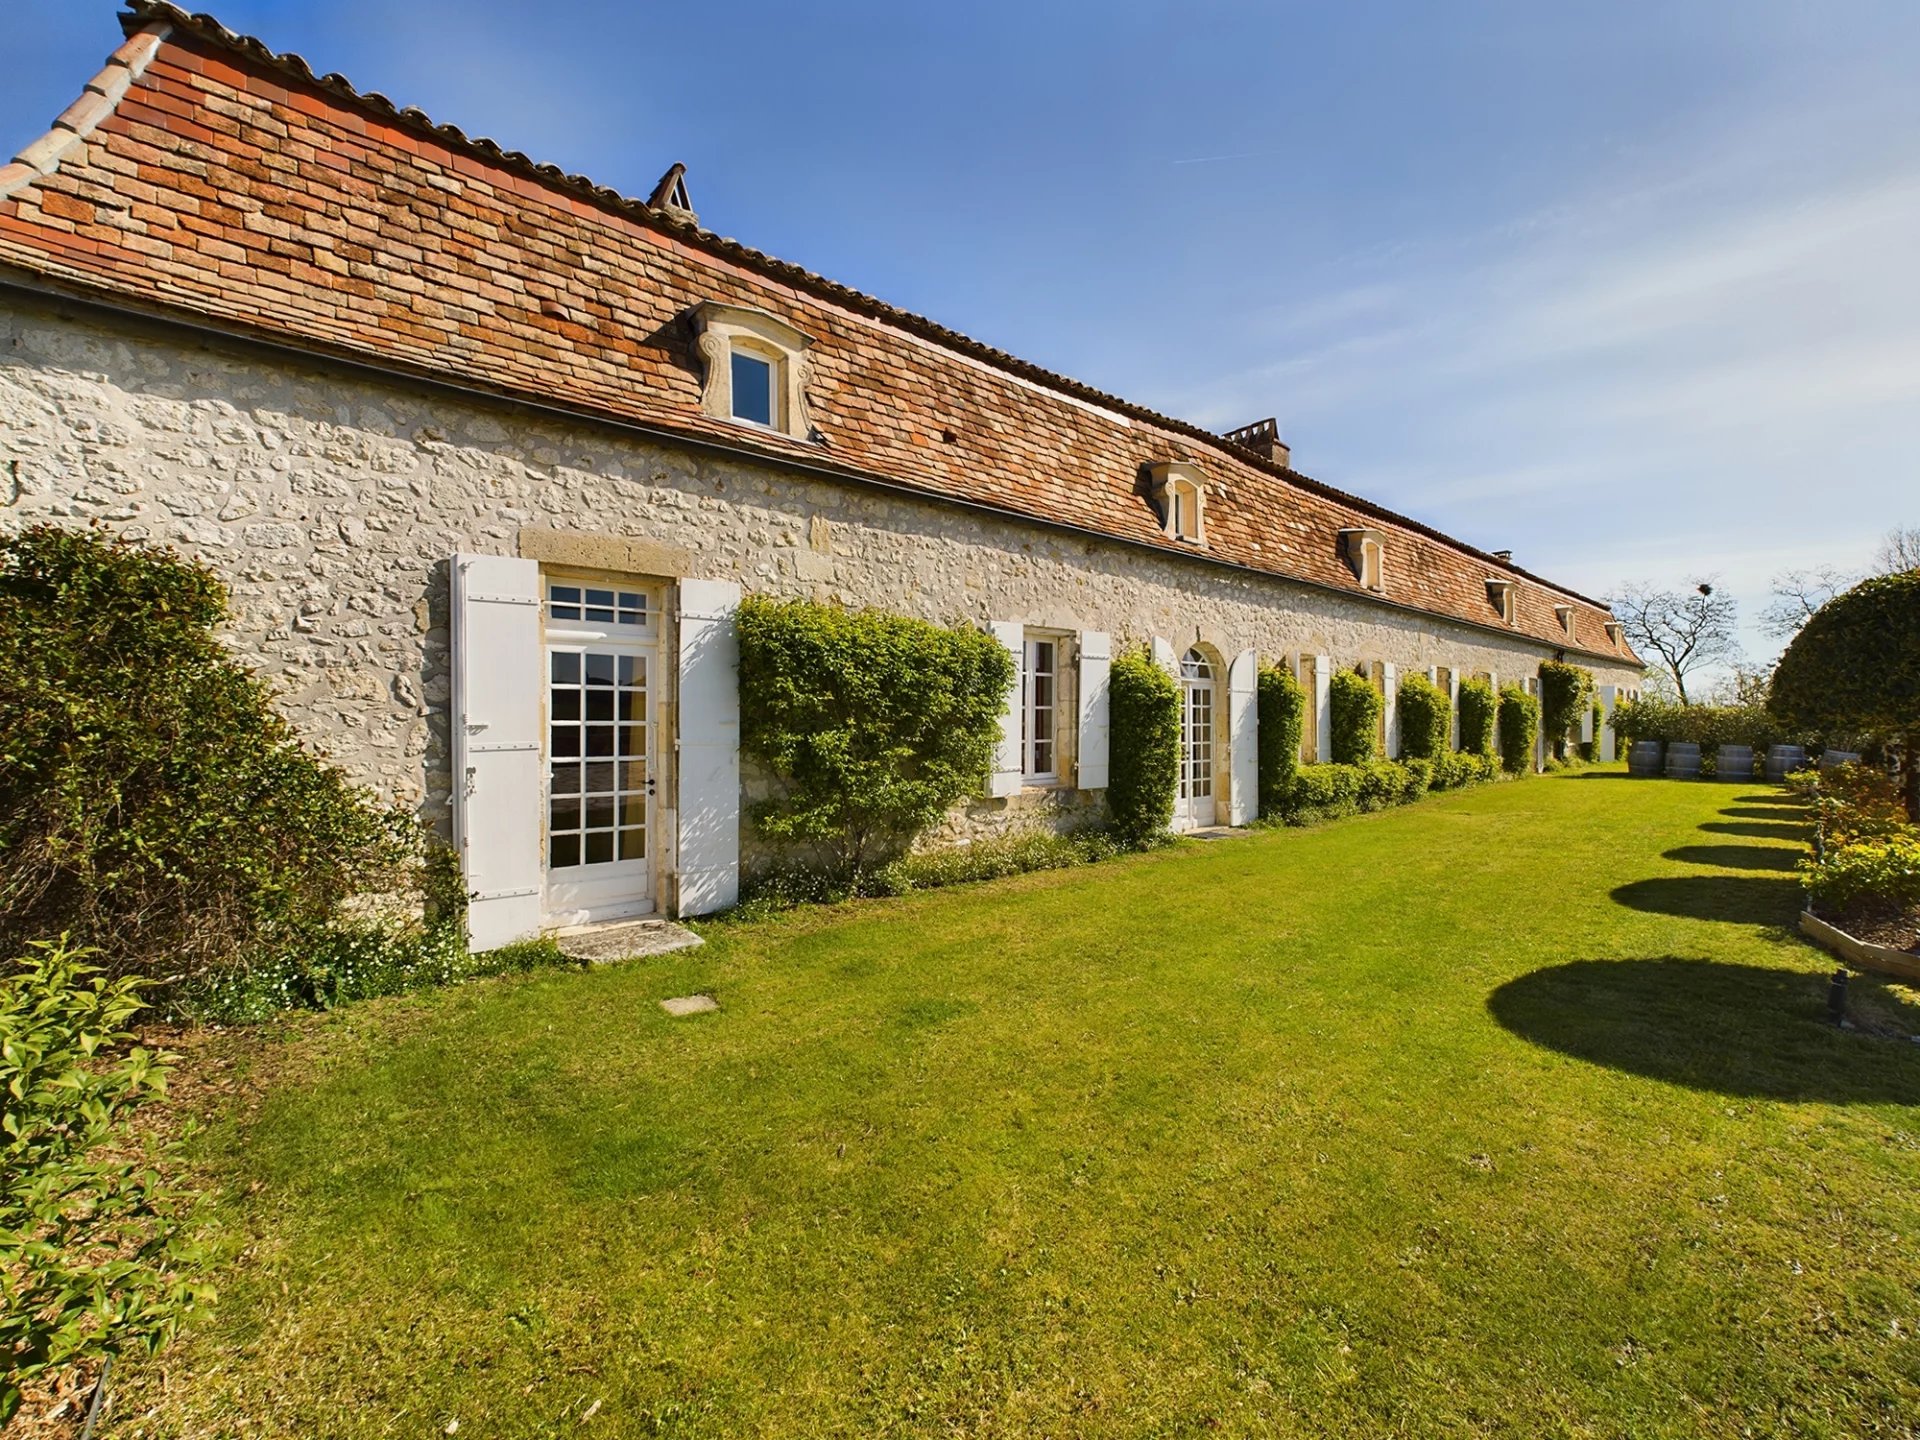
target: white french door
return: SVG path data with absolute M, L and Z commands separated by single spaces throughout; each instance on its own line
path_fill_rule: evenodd
M 546 924 L 562 926 L 647 914 L 654 909 L 653 869 L 655 794 L 653 699 L 656 693 L 657 613 L 647 591 L 555 579 L 546 582 L 545 691 L 547 729 L 545 805 Z
M 1181 721 L 1180 767 L 1173 828 L 1182 831 L 1215 824 L 1214 780 L 1214 675 L 1210 664 L 1198 650 L 1190 650 L 1181 663 Z

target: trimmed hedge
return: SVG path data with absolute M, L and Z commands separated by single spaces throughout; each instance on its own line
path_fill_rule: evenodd
M 1258 673 L 1257 714 L 1260 815 L 1277 814 L 1281 810 L 1300 764 L 1308 696 L 1293 673 L 1285 668 L 1262 666 Z
M 1265 818 L 1296 826 L 1381 810 L 1420 799 L 1430 791 L 1486 782 L 1497 777 L 1499 771 L 1490 758 L 1463 753 L 1449 753 L 1434 761 L 1416 758 L 1403 763 L 1377 758 L 1358 764 L 1331 763 L 1299 766 L 1278 808 Z
M 1567 759 L 1569 741 L 1576 743 L 1581 712 L 1592 696 L 1594 683 L 1591 671 L 1566 662 L 1547 660 L 1540 665 L 1540 728 L 1548 739 L 1551 756 L 1557 760 Z
M 1367 678 L 1351 670 L 1336 670 L 1330 679 L 1330 752 L 1334 764 L 1359 765 L 1378 757 L 1378 735 L 1385 700 Z
M 1451 726 L 1451 706 L 1448 694 L 1424 674 L 1415 671 L 1402 678 L 1397 689 L 1401 755 L 1410 759 L 1434 760 L 1448 751 Z
M 1462 753 L 1486 757 L 1493 757 L 1497 700 L 1490 685 L 1485 681 L 1477 679 L 1462 680 L 1459 689 L 1460 725 L 1460 748 Z
M 1529 694 L 1516 682 L 1501 686 L 1499 700 L 1499 743 L 1502 765 L 1508 773 L 1518 775 L 1531 773 L 1539 724 L 1539 705 L 1536 697 Z
M 1106 800 L 1115 835 L 1127 846 L 1142 847 L 1158 843 L 1170 828 L 1178 783 L 1180 734 L 1180 692 L 1178 684 L 1143 647 L 1135 647 L 1113 658 L 1109 680 L 1110 732 L 1110 774 Z
M 1708 758 L 1722 744 L 1750 746 L 1761 756 L 1771 744 L 1803 742 L 1807 736 L 1789 730 L 1761 705 L 1731 706 L 1684 705 L 1645 695 L 1637 701 L 1622 701 L 1614 708 L 1613 725 L 1617 739 L 1623 747 L 1640 740 L 1697 743 Z

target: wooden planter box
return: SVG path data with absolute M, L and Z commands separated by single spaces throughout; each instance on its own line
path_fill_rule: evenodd
M 1910 981 L 1920 982 L 1920 957 L 1905 951 L 1860 940 L 1807 910 L 1801 913 L 1799 927 L 1802 932 L 1856 968 Z

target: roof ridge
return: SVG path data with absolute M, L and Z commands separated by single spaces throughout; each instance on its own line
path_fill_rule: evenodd
M 1488 565 L 1605 612 L 1608 604 L 1522 568 L 1425 523 L 1252 452 L 1217 433 L 1040 366 L 926 317 L 704 228 L 670 208 L 662 209 L 576 174 L 433 119 L 415 106 L 399 106 L 379 92 L 362 92 L 338 71 L 319 76 L 300 54 L 274 51 L 260 39 L 236 33 L 209 13 L 189 13 L 168 0 L 127 0 L 122 25 L 131 33 L 136 27 L 159 22 L 244 56 L 483 159 L 592 200 L 649 227 L 781 281 L 1083 403 L 1094 404 L 1197 441 L 1224 458 L 1451 547 Z

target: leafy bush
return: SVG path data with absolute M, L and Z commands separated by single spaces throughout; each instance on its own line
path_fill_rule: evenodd
M 1789 742 L 1789 732 L 1763 707 L 1756 705 L 1717 706 L 1683 705 L 1648 695 L 1636 701 L 1620 701 L 1614 709 L 1613 726 L 1619 745 L 1626 747 L 1637 741 L 1650 740 L 1699 744 L 1704 757 L 1711 757 L 1720 745 L 1746 745 L 1762 756 L 1770 745 Z
M 1459 689 L 1461 752 L 1490 758 L 1494 753 L 1495 722 L 1497 702 L 1491 686 L 1485 681 L 1478 679 L 1462 680 Z
M 1535 745 L 1538 733 L 1539 707 L 1536 697 L 1529 694 L 1516 682 L 1501 686 L 1499 698 L 1499 742 L 1503 767 L 1509 774 L 1524 774 L 1532 771 Z
M 4 1124 L 0 1129 L 0 1423 L 3 1427 L 21 1405 L 21 1385 L 42 1373 L 124 1352 L 157 1350 L 193 1312 L 213 1301 L 213 1290 L 191 1277 L 198 1255 L 182 1236 L 183 1199 L 165 1187 L 147 1159 L 128 1159 L 131 1120 L 137 1108 L 164 1092 L 170 1056 L 133 1045 L 128 1023 L 143 1007 L 138 977 L 109 980 L 65 942 L 31 945 L 0 981 L 0 1095 L 5 1095 Z
M 1920 569 L 1868 579 L 1822 606 L 1791 641 L 1773 673 L 1767 708 L 1784 723 L 1813 730 L 1851 732 L 1896 747 L 1903 756 L 1904 790 L 1909 818 L 1920 823 Z
M 1886 772 L 1862 763 L 1850 763 L 1817 770 L 1803 770 L 1788 778 L 1788 785 L 1806 797 L 1812 809 L 1818 838 L 1821 845 L 1843 845 L 1859 840 L 1885 837 L 1911 831 L 1898 784 Z
M 1279 813 L 1299 765 L 1308 696 L 1292 672 L 1284 668 L 1261 666 L 1258 676 L 1257 715 L 1260 814 Z
M 1383 697 L 1366 678 L 1351 670 L 1336 670 L 1330 678 L 1329 691 L 1330 723 L 1330 751 L 1333 763 L 1352 765 L 1361 764 L 1378 756 L 1379 726 L 1384 704 Z
M 267 685 L 231 657 L 213 633 L 225 616 L 227 592 L 210 571 L 166 551 L 41 525 L 0 541 L 0 947 L 18 951 L 32 936 L 62 933 L 99 948 L 108 971 L 190 976 L 260 954 L 287 954 L 329 930 L 344 899 L 365 891 L 418 891 L 423 884 L 423 832 L 405 812 L 379 803 L 306 748 L 272 709 Z
M 1290 825 L 1302 825 L 1359 813 L 1364 774 L 1361 767 L 1336 763 L 1302 765 L 1297 769 L 1290 791 L 1280 812 L 1280 818 Z
M 1448 752 L 1451 727 L 1451 705 L 1448 694 L 1423 673 L 1413 672 L 1402 678 L 1398 687 L 1398 710 L 1402 757 L 1414 759 L 1434 760 Z
M 1498 766 L 1490 755 L 1463 750 L 1443 755 L 1434 763 L 1433 787 L 1437 789 L 1453 789 L 1494 780 L 1499 774 Z
M 1592 739 L 1581 743 L 1580 748 L 1581 757 L 1588 762 L 1597 762 L 1602 758 L 1603 736 L 1606 721 L 1605 710 L 1597 699 L 1590 702 L 1591 727 Z
M 1437 769 L 1437 761 L 1415 757 L 1400 762 L 1407 775 L 1406 800 L 1411 801 L 1421 798 L 1433 788 Z
M 1590 704 L 1594 688 L 1592 672 L 1585 668 L 1556 660 L 1546 660 L 1540 665 L 1540 722 L 1542 731 L 1548 739 L 1551 755 L 1560 761 L 1568 758 L 1569 741 L 1576 741 L 1582 711 Z
M 851 611 L 810 601 L 749 597 L 738 614 L 742 750 L 765 765 L 780 782 L 780 793 L 753 806 L 750 813 L 762 834 L 779 843 L 820 844 L 840 867 L 858 874 L 898 853 L 961 798 L 982 785 L 991 769 L 1014 662 L 997 640 L 970 627 L 949 628 L 877 611 Z
M 1906 909 L 1920 908 L 1920 831 L 1908 826 L 1904 832 L 1828 845 L 1818 858 L 1803 859 L 1799 866 L 1808 894 L 1823 908 L 1840 911 L 1865 900 Z
M 1109 676 L 1110 736 L 1110 770 L 1107 803 L 1115 835 L 1127 846 L 1140 847 L 1156 843 L 1168 833 L 1175 803 L 1180 759 L 1180 690 L 1177 682 L 1140 646 L 1114 657 Z

